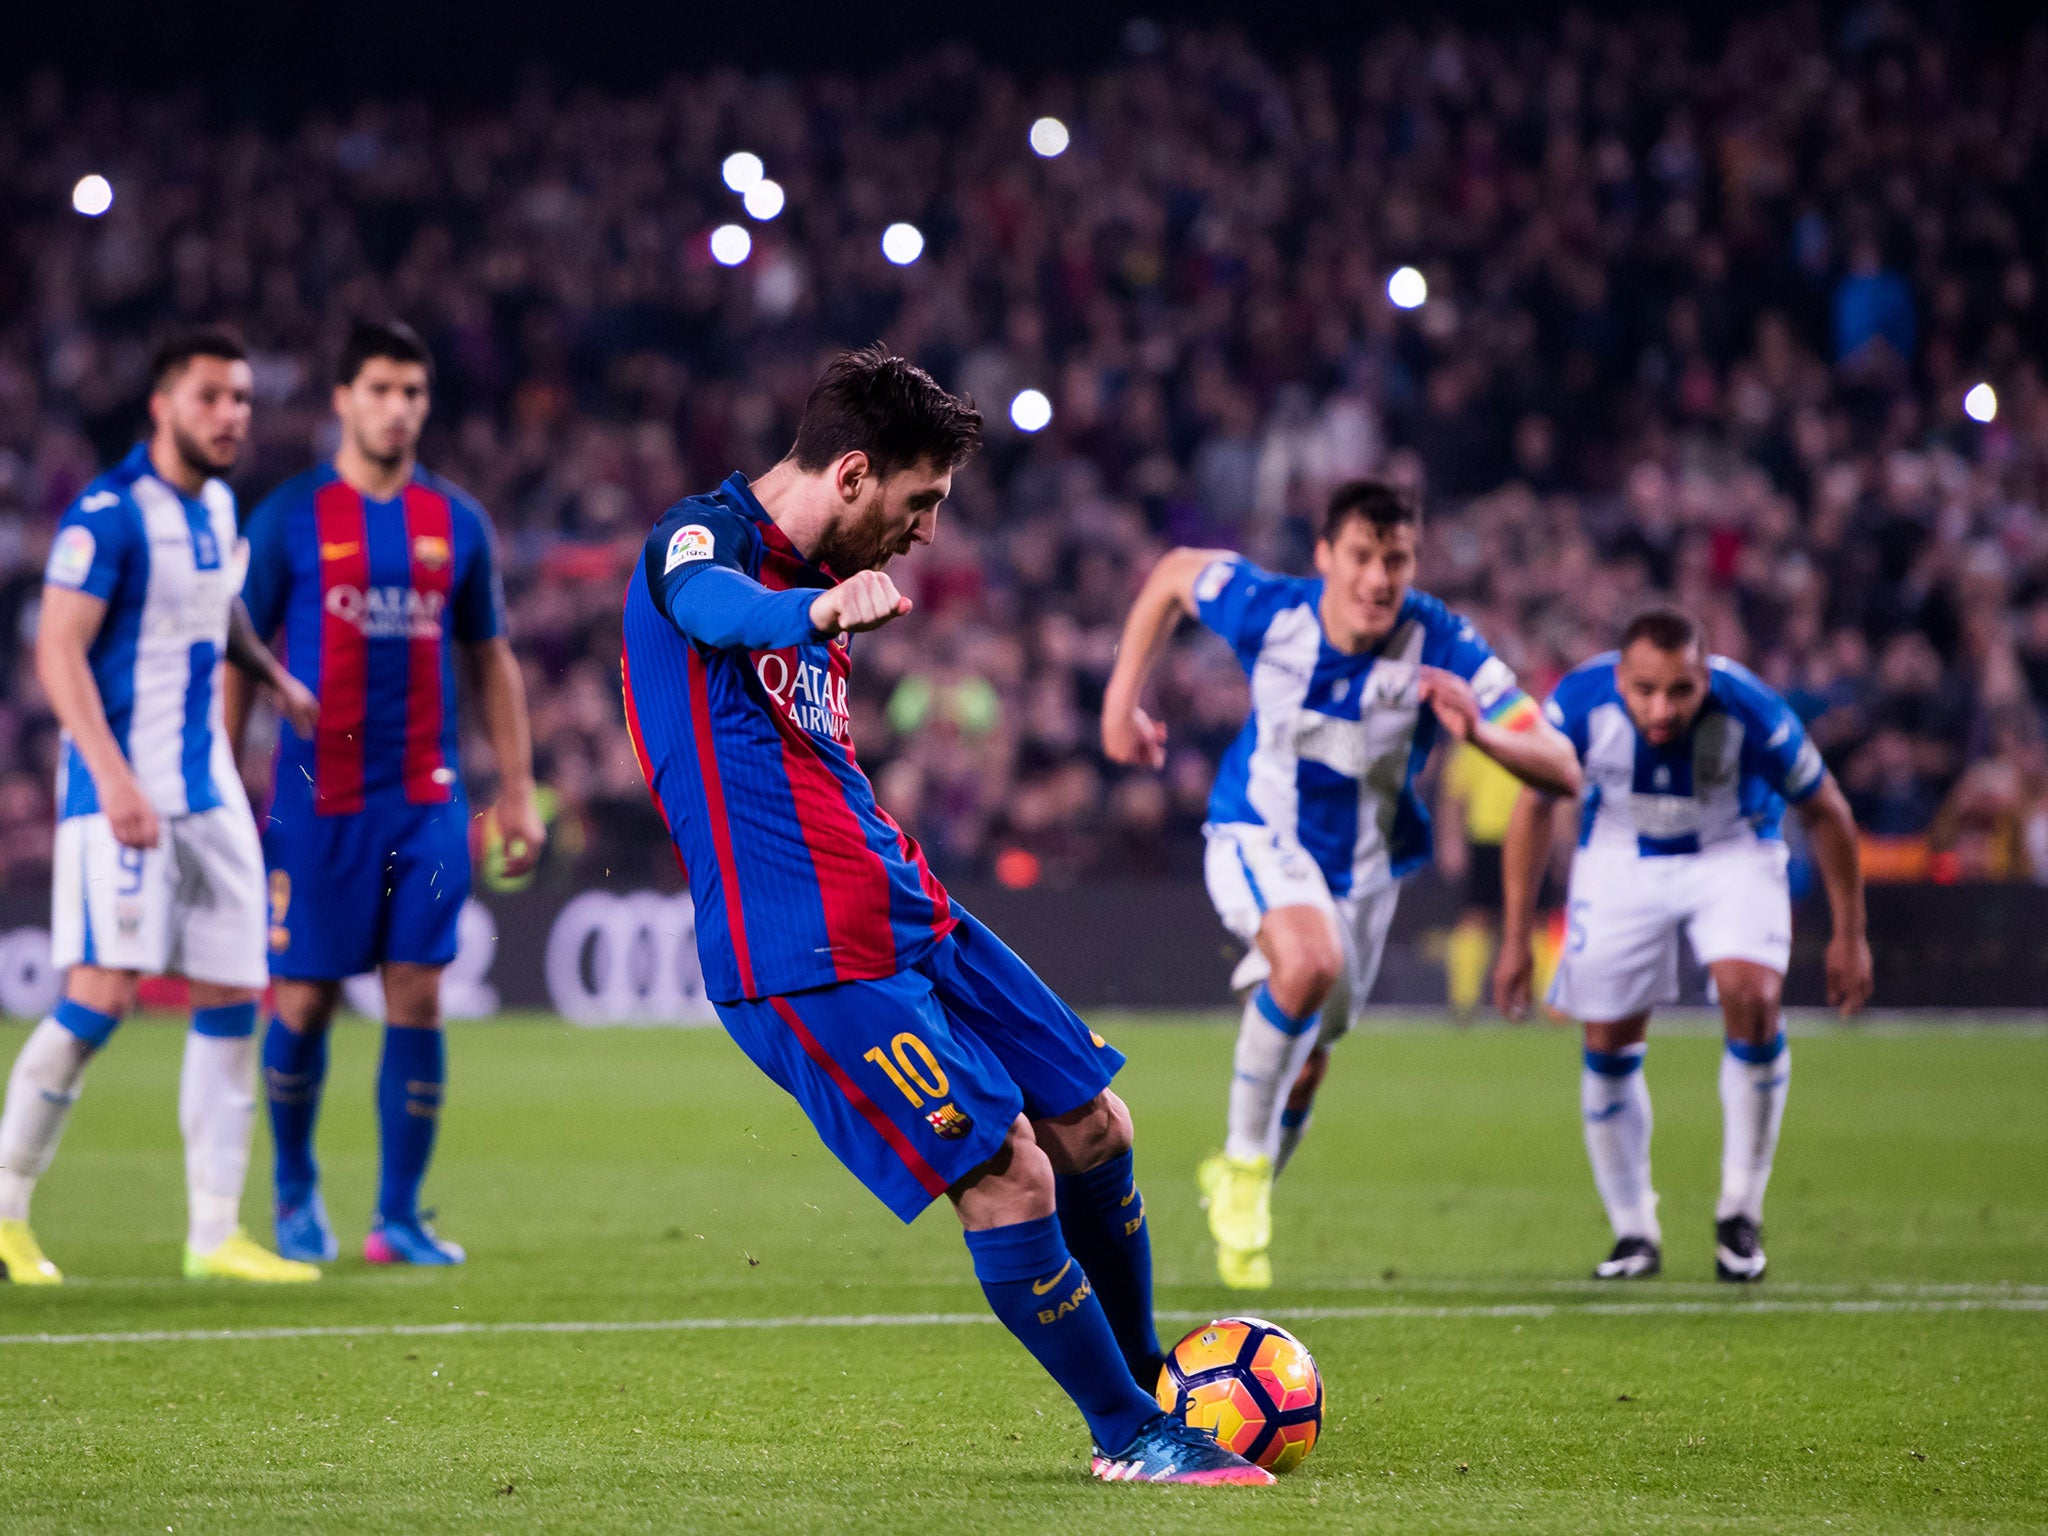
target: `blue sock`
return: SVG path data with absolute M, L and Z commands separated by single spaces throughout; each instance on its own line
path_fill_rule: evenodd
M 328 1030 L 301 1033 L 288 1028 L 281 1019 L 273 1016 L 267 1027 L 263 1047 L 263 1069 L 274 1148 L 274 1173 L 277 1201 L 283 1206 L 303 1205 L 318 1186 L 318 1168 L 312 1145 L 328 1063 Z
M 1085 1271 L 1067 1251 L 1056 1216 L 1049 1216 L 1013 1225 L 964 1233 L 979 1281 L 993 1311 L 1082 1411 L 1097 1446 L 1112 1454 L 1126 1446 L 1142 1426 L 1161 1411 L 1156 1402 L 1138 1386 L 1125 1362 L 1107 1317 Z
M 418 1197 L 432 1151 L 445 1081 L 444 1035 L 440 1029 L 386 1026 L 379 1078 L 378 1101 L 382 1156 L 378 1214 L 383 1220 L 409 1222 L 417 1219 Z
M 1163 1358 L 1153 1316 L 1152 1257 L 1143 1197 L 1135 1182 L 1133 1154 L 1129 1150 L 1094 1169 L 1057 1179 L 1057 1214 L 1066 1244 L 1093 1282 L 1129 1369 L 1142 1387 L 1156 1380 Z

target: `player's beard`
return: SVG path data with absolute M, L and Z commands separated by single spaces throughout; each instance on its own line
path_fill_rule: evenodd
M 233 469 L 239 457 L 239 443 L 224 458 L 218 457 L 196 438 L 174 425 L 170 428 L 174 450 L 183 464 L 201 478 L 225 475 Z
M 880 496 L 868 510 L 828 529 L 817 552 L 817 563 L 842 579 L 862 571 L 881 568 L 894 556 L 907 552 L 908 534 L 892 537 Z

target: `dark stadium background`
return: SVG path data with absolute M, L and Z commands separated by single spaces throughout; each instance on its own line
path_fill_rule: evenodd
M 1212 648 L 1187 644 L 1165 681 L 1184 753 L 1163 782 L 1107 771 L 1090 740 L 1103 642 L 1142 563 L 1173 539 L 1242 543 L 1279 566 L 1305 561 L 1313 496 L 1231 511 L 1253 461 L 1324 408 L 1352 360 L 1294 373 L 1253 321 L 1292 302 L 1300 263 L 1362 233 L 1369 283 L 1414 260 L 1450 302 L 1404 318 L 1348 294 L 1381 461 L 1427 485 L 1433 532 L 1424 581 L 1467 605 L 1535 686 L 1600 645 L 1611 618 L 1653 585 L 1703 605 L 1718 644 L 1756 664 L 1812 717 L 1869 830 L 1881 1003 L 2034 1001 L 2041 993 L 2048 848 L 2048 553 L 2040 511 L 2048 485 L 2047 299 L 2040 290 L 2048 185 L 2039 18 L 2001 6 L 1101 5 L 538 4 L 164 5 L 85 0 L 11 11 L 0 56 L 0 351 L 10 568 L 0 580 L 0 923 L 35 925 L 47 873 L 49 721 L 25 689 L 21 634 L 56 493 L 91 455 L 112 457 L 140 415 L 120 362 L 182 306 L 166 259 L 207 222 L 189 157 L 163 153 L 163 130 L 214 153 L 253 131 L 276 153 L 310 130 L 343 136 L 352 155 L 449 146 L 479 123 L 563 121 L 584 138 L 571 180 L 644 175 L 648 165 L 592 158 L 612 105 L 654 99 L 667 122 L 708 101 L 718 127 L 624 202 L 700 221 L 660 232 L 677 260 L 738 203 L 716 186 L 716 154 L 747 146 L 754 100 L 789 144 L 789 96 L 813 76 L 875 77 L 831 112 L 889 143 L 995 131 L 1040 220 L 1081 195 L 1021 142 L 1035 103 L 1062 105 L 1089 154 L 1088 82 L 1157 76 L 1176 110 L 1222 126 L 1209 150 L 1228 174 L 1293 157 L 1260 139 L 1259 91 L 1299 104 L 1305 68 L 1335 80 L 1345 163 L 1386 158 L 1369 207 L 1304 179 L 1264 249 L 1196 250 L 1195 215 L 1159 194 L 1174 271 L 1150 297 L 1100 263 L 1085 293 L 978 294 L 970 330 L 922 349 L 949 384 L 981 376 L 1047 388 L 1059 415 L 1038 441 L 999 426 L 922 581 L 930 625 L 866 648 L 862 756 L 944 873 L 1082 999 L 1192 1003 L 1219 996 L 1224 956 L 1195 884 L 1206 769 L 1235 724 L 1239 685 Z M 521 302 L 491 318 L 496 373 L 449 354 L 426 458 L 483 494 L 503 528 L 560 835 L 533 889 L 493 890 L 506 1002 L 541 1002 L 538 962 L 557 913 L 575 893 L 673 884 L 617 725 L 610 603 L 619 552 L 672 488 L 696 489 L 779 448 L 794 379 L 823 347 L 902 330 L 901 295 L 872 255 L 877 209 L 841 205 L 848 168 L 769 155 L 793 202 L 766 240 L 804 240 L 835 300 L 800 329 L 699 327 L 626 305 Z M 241 211 L 270 225 L 241 309 L 198 300 L 304 371 L 289 400 L 261 405 L 244 504 L 310 456 L 326 350 L 348 306 L 369 294 L 451 345 L 467 249 L 514 205 L 522 167 L 501 164 L 488 191 L 453 213 L 337 177 L 310 202 Z M 1574 269 L 1528 304 L 1512 250 L 1525 209 L 1473 244 L 1398 209 L 1456 207 L 1540 154 L 1522 131 L 1563 40 L 1585 67 L 1584 165 L 1566 178 L 1605 221 Z M 1107 303 L 1135 333 L 1165 316 L 1183 333 L 1160 392 L 1168 489 L 1136 487 L 1148 451 L 1106 404 L 1091 431 L 1072 392 Z M 1854 109 L 1814 96 L 1780 136 L 1792 176 L 1740 227 L 1725 132 L 1792 99 L 1776 82 L 1819 68 Z M 1452 890 L 1425 877 L 1406 899 L 1386 995 L 1412 1003 L 1441 996 L 1432 939 L 1457 911 Z M 50 280 L 141 211 L 149 273 L 112 301 L 53 299 Z M 541 452 L 553 489 L 491 480 L 520 400 L 551 387 L 567 391 Z M 886 213 L 924 224 L 931 272 L 962 246 L 958 184 Z M 640 418 L 580 357 L 666 359 Z M 117 210 L 96 233 L 63 204 L 72 179 L 97 168 L 116 176 Z M 586 494 L 641 425 L 670 437 L 606 502 Z M 1844 291 L 1856 284 L 1863 330 L 1900 336 L 1907 356 L 1870 362 L 1842 343 Z M 1359 115 L 1360 53 L 1425 64 Z M 456 253 L 424 287 L 405 276 L 423 231 L 449 224 Z M 1105 477 L 1105 519 L 1058 515 L 1075 468 Z M 1962 389 L 1994 382 L 2003 410 L 1989 428 L 1963 418 Z M 866 265 L 787 232 L 829 216 Z M 767 414 L 743 430 L 696 430 L 754 392 Z M 999 633 L 975 635 L 958 614 L 996 591 Z M 1470 92 L 1430 74 L 1449 55 L 1486 82 Z M 1822 513 L 1834 471 L 1860 476 L 1847 503 Z M 1520 94 L 1522 118 L 1492 105 L 1502 81 Z M 1595 164 L 1605 139 L 1622 147 L 1619 176 Z M 1802 953 L 1792 991 L 1811 996 L 1812 954 Z M 1786 589 L 1819 573 L 1816 603 Z

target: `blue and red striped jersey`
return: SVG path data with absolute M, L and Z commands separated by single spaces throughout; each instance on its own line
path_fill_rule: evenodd
M 413 804 L 446 803 L 459 788 L 458 725 L 452 641 L 477 642 L 503 633 L 503 601 L 488 517 L 454 485 L 420 468 L 394 499 L 370 501 L 324 463 L 284 483 L 259 505 L 247 525 L 251 559 L 242 595 L 257 632 L 268 640 L 281 632 L 285 665 L 320 699 L 320 717 L 314 740 L 306 742 L 288 727 L 281 730 L 276 779 L 279 797 L 310 795 L 316 814 L 348 815 L 385 796 Z
M 689 878 L 705 989 L 713 1000 L 757 999 L 847 981 L 889 977 L 914 964 L 956 924 L 948 898 L 914 841 L 881 809 L 855 756 L 847 707 L 849 651 L 845 636 L 755 649 L 692 638 L 676 615 L 686 584 L 711 571 L 736 572 L 757 595 L 835 585 L 831 574 L 807 561 L 764 511 L 737 473 L 712 494 L 680 501 L 657 522 L 628 585 L 624 615 L 624 688 L 628 727 L 645 777 Z

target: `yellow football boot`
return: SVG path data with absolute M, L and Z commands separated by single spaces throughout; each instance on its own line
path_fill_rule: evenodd
M 1264 1156 L 1242 1160 L 1218 1153 L 1203 1161 L 1197 1178 L 1204 1193 L 1210 1231 L 1216 1243 L 1218 1276 L 1231 1289 L 1253 1290 L 1270 1288 L 1273 1282 L 1270 1259 L 1271 1225 L 1270 1199 L 1274 1180 L 1272 1161 Z
M 34 1234 L 25 1220 L 0 1220 L 0 1275 L 15 1285 L 54 1285 L 62 1282 L 62 1273 L 44 1254 Z
M 310 1282 L 321 1278 L 321 1270 L 313 1264 L 283 1258 L 255 1242 L 240 1228 L 210 1253 L 200 1255 L 187 1245 L 184 1254 L 183 1272 L 187 1279 L 200 1280 L 220 1279 L 263 1284 Z

